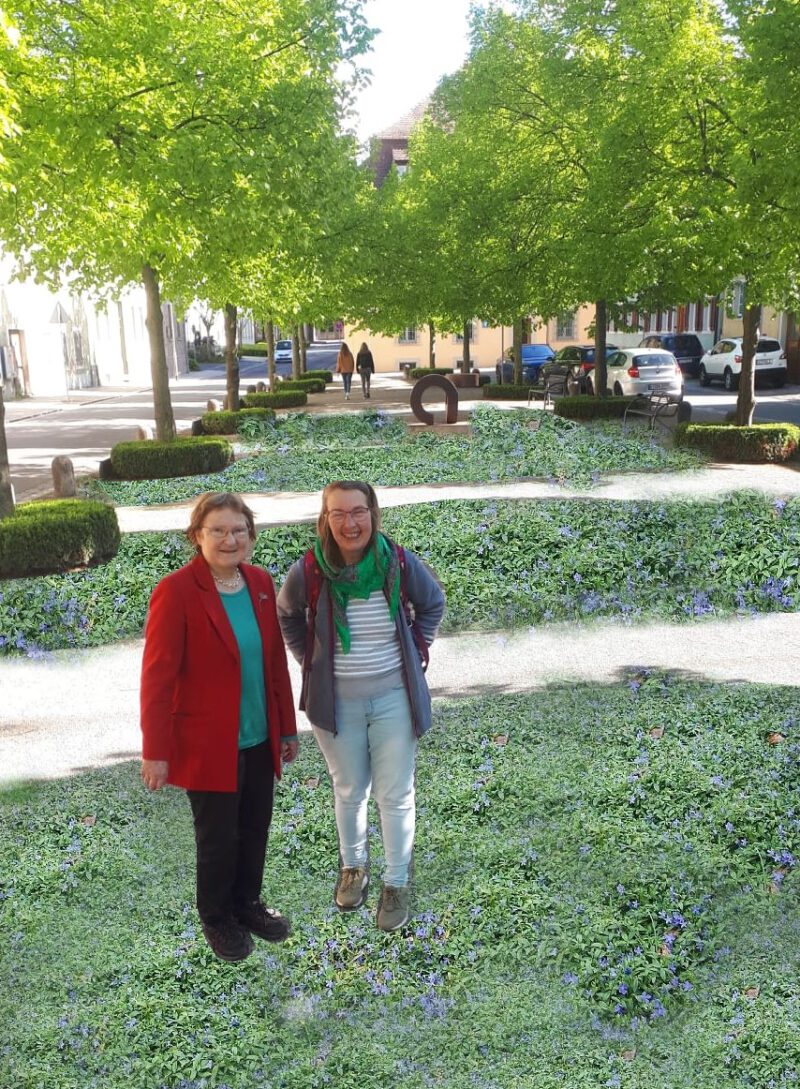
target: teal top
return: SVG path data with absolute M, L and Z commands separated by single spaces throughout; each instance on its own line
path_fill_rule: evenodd
M 267 708 L 264 675 L 262 639 L 255 616 L 249 591 L 245 587 L 233 594 L 219 594 L 235 636 L 239 649 L 241 665 L 241 688 L 239 742 L 239 749 L 250 748 L 267 740 Z

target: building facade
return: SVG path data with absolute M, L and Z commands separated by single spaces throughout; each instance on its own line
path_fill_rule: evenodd
M 11 260 L 0 258 L 0 379 L 5 397 L 64 396 L 68 391 L 107 386 L 151 386 L 149 341 L 145 324 L 146 306 L 144 289 L 130 289 L 117 301 L 98 301 L 64 287 L 56 292 L 31 280 L 13 280 Z M 168 369 L 171 379 L 189 370 L 184 322 L 178 320 L 173 304 L 163 303 L 162 312 Z

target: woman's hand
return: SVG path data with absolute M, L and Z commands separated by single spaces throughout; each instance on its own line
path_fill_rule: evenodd
M 295 738 L 281 741 L 281 756 L 282 762 L 288 764 L 294 761 L 298 754 L 299 748 L 299 740 Z
M 167 761 L 151 760 L 143 760 L 141 770 L 141 778 L 146 787 L 151 791 L 157 791 L 166 784 L 169 766 Z

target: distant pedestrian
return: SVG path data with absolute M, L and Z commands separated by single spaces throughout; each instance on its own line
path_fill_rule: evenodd
M 362 392 L 365 399 L 370 399 L 370 386 L 371 376 L 375 370 L 374 360 L 371 352 L 366 342 L 363 341 L 356 358 L 356 366 L 361 378 L 362 388 Z
M 349 400 L 352 378 L 353 373 L 355 369 L 355 361 L 351 351 L 346 343 L 342 342 L 337 359 L 336 372 L 342 375 L 343 386 L 346 400 Z
M 393 932 L 409 920 L 411 900 L 411 868 L 415 831 L 415 762 L 417 741 L 431 726 L 431 699 L 423 671 L 445 607 L 445 596 L 434 574 L 419 557 L 401 548 L 380 532 L 380 512 L 374 489 L 364 481 L 335 481 L 324 488 L 316 545 L 290 568 L 278 598 L 279 619 L 287 645 L 303 669 L 301 708 L 305 710 L 333 781 L 340 867 L 333 898 L 340 911 L 357 910 L 366 900 L 369 881 L 367 802 L 372 791 L 379 809 L 385 859 L 383 882 L 377 913 L 378 928 Z
M 205 937 L 216 956 L 225 961 L 240 961 L 253 952 L 252 934 L 269 941 L 283 941 L 291 931 L 288 919 L 260 901 L 275 777 L 297 756 L 298 746 L 292 696 L 284 644 L 277 619 L 275 589 L 269 573 L 247 563 L 255 538 L 254 515 L 237 494 L 209 493 L 200 497 L 193 509 L 187 535 L 197 551 L 193 561 L 159 581 L 152 595 L 146 627 L 141 686 L 142 778 L 148 789 L 157 790 L 168 783 L 187 790 L 193 815 L 196 846 L 197 905 Z

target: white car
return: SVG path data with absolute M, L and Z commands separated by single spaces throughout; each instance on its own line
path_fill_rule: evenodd
M 288 339 L 284 339 L 276 341 L 275 348 L 275 362 L 292 362 L 292 342 Z
M 715 379 L 721 379 L 726 390 L 735 391 L 738 387 L 742 363 L 742 338 L 723 338 L 702 356 L 698 376 L 701 386 L 707 386 Z M 756 343 L 755 368 L 756 378 L 769 377 L 777 388 L 785 385 L 787 374 L 787 364 L 786 355 L 779 342 L 772 338 L 760 337 Z
M 657 392 L 683 398 L 683 375 L 675 357 L 672 353 L 662 349 L 637 347 L 617 350 L 607 358 L 607 390 L 617 396 L 625 396 Z M 593 393 L 597 371 L 596 367 L 587 378 L 587 391 Z

